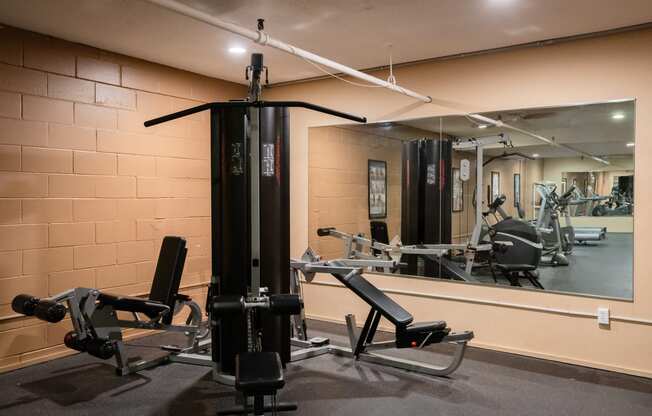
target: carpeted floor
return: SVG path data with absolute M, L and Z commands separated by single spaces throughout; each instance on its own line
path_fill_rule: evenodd
M 652 380 L 473 348 L 469 348 L 465 360 L 457 371 L 448 378 L 434 378 L 364 363 L 354 363 L 350 359 L 328 355 L 290 364 L 286 371 L 287 384 L 281 395 L 282 400 L 299 402 L 299 415 L 484 415 L 592 415 L 652 415 Z M 234 404 L 235 394 L 230 388 L 216 384 L 209 368 L 179 364 L 168 364 L 127 377 L 116 377 L 111 361 L 104 362 L 84 354 L 80 354 L 0 375 L 0 415 L 185 415 L 192 416 L 209 415 Z M 345 344 L 344 326 L 310 321 L 311 336 L 326 335 L 336 344 Z M 436 361 L 444 357 L 440 353 L 428 351 L 401 351 L 401 355 Z M 138 343 L 145 344 L 158 341 L 155 335 Z M 157 352 L 149 348 L 142 351 Z

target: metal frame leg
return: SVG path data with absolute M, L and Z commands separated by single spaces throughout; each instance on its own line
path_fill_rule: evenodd
M 365 345 L 369 337 L 370 332 L 375 322 L 377 327 L 377 320 L 380 320 L 376 316 L 378 311 L 371 309 L 366 320 L 362 330 L 357 340 L 353 353 L 356 358 L 365 350 Z

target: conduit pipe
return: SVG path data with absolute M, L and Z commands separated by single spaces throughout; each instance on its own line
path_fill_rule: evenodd
M 543 142 L 547 144 L 563 148 L 576 153 L 582 156 L 590 158 L 606 165 L 610 165 L 610 162 L 604 159 L 586 152 L 581 151 L 561 143 L 556 142 L 543 136 L 537 134 L 517 127 L 504 122 L 502 120 L 498 120 L 478 114 L 469 114 L 468 116 L 476 120 L 493 125 L 497 127 L 503 127 L 511 130 L 516 131 Z
M 264 46 L 272 47 L 329 68 L 333 70 L 367 82 L 417 99 L 427 103 L 432 102 L 432 98 L 418 93 L 338 63 L 310 52 L 273 38 L 263 31 L 259 31 L 251 30 L 215 17 L 174 0 L 147 0 L 151 3 L 191 18 L 249 39 L 254 42 Z

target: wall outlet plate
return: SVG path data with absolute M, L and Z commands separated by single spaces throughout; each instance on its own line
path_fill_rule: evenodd
M 604 308 L 600 307 L 602 308 L 598 308 L 597 313 L 598 323 L 601 325 L 609 325 L 610 323 L 610 319 L 609 310 L 608 308 Z

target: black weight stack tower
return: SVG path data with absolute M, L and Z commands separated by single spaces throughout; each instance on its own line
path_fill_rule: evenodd
M 288 293 L 290 280 L 289 199 L 289 107 L 300 107 L 363 123 L 366 119 L 312 104 L 298 101 L 261 101 L 261 74 L 268 69 L 263 64 L 263 54 L 254 54 L 245 74 L 250 81 L 248 99 L 239 101 L 209 103 L 147 121 L 147 127 L 208 110 L 211 116 L 211 201 L 212 275 L 207 302 L 207 308 L 211 322 L 211 351 L 219 374 L 234 375 L 236 354 L 248 351 L 278 351 L 283 363 L 290 361 L 290 321 L 287 315 L 276 316 L 254 311 L 216 319 L 211 312 L 214 296 L 242 297 L 253 301 L 261 294 L 271 295 Z
M 403 143 L 402 154 L 402 181 L 401 240 L 404 245 L 435 244 L 450 244 L 452 239 L 452 144 L 449 140 L 419 139 Z M 401 260 L 407 264 L 406 273 L 429 276 L 438 276 L 443 272 L 437 264 L 430 259 L 413 255 L 407 255 Z

